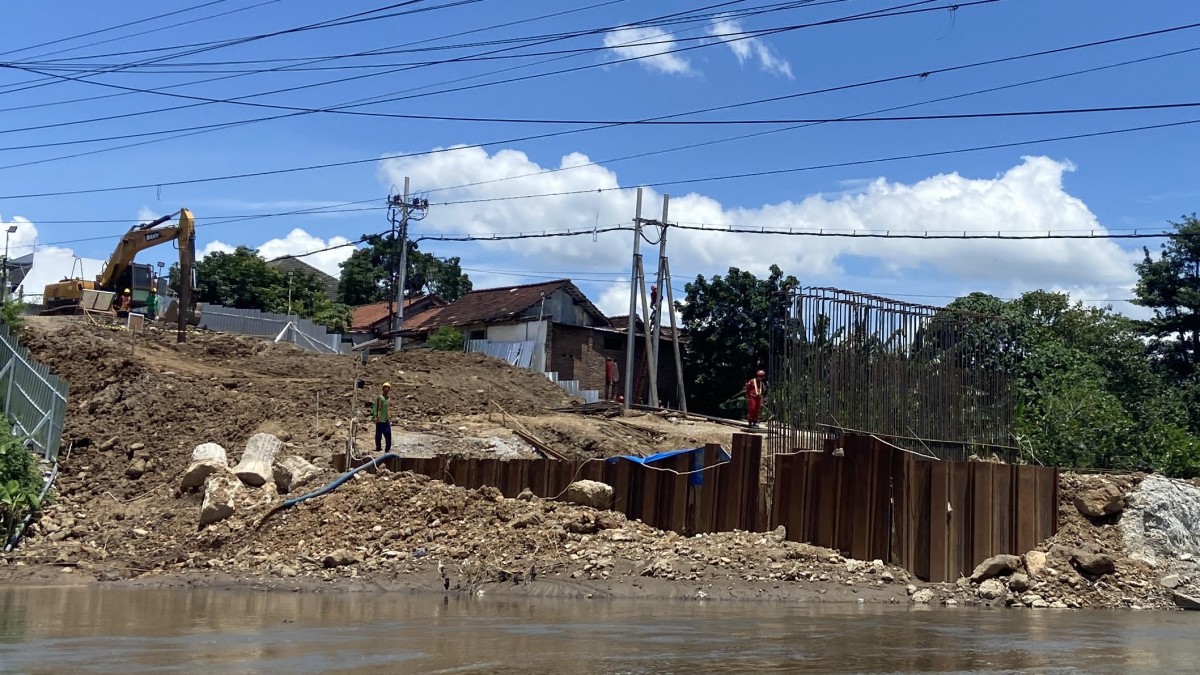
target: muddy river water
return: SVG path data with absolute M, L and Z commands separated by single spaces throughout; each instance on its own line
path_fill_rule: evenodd
M 399 594 L 302 594 L 207 590 L 137 590 L 78 588 L 0 588 L 0 672 L 7 673 L 654 673 L 746 672 L 883 673 L 1192 673 L 1200 671 L 1196 647 L 1200 631 L 1200 613 L 1090 612 L 840 605 L 523 599 Z

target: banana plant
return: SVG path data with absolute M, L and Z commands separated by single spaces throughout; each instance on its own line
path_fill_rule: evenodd
M 25 486 L 16 480 L 10 480 L 5 483 L 0 483 L 0 507 L 3 511 L 0 521 L 3 525 L 4 533 L 4 541 L 8 541 L 12 536 L 26 511 L 36 512 L 41 509 L 41 503 L 38 493 Z

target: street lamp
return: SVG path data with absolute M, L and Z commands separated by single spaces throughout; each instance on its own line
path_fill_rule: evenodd
M 17 229 L 17 225 L 10 225 L 7 229 L 5 243 L 5 250 L 3 262 L 3 290 L 0 299 L 7 301 L 9 292 L 8 285 L 9 249 L 9 238 Z

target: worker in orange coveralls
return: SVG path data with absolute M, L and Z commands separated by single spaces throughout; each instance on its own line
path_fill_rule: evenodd
M 754 378 L 750 380 L 746 383 L 747 404 L 747 414 L 748 424 L 751 428 L 757 426 L 761 414 L 763 397 L 765 390 L 765 371 L 759 370 Z

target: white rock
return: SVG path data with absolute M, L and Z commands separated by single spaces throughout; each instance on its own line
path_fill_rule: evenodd
M 603 510 L 610 507 L 613 497 L 613 488 L 605 483 L 591 480 L 581 480 L 573 483 L 568 486 L 565 496 L 567 501 L 577 504 Z
M 270 434 L 260 433 L 250 437 L 240 463 L 234 468 L 234 472 L 242 482 L 251 487 L 260 487 L 273 479 L 273 466 L 275 459 L 283 445 L 280 439 Z
M 983 581 L 978 587 L 977 592 L 980 597 L 986 600 L 996 600 L 1007 596 L 1007 590 L 1003 582 L 994 578 Z
M 221 445 L 214 443 L 204 443 L 197 446 L 192 453 L 192 462 L 212 461 L 220 463 L 223 466 L 228 466 L 227 454 L 225 449 Z
M 928 589 L 921 589 L 912 594 L 911 599 L 913 603 L 920 604 L 929 604 L 934 598 L 934 594 L 932 590 Z
M 300 457 L 292 455 L 280 459 L 272 468 L 274 483 L 280 493 L 286 494 L 308 482 L 318 475 L 320 471 L 317 467 Z
M 1194 526 L 1200 521 L 1200 489 L 1189 484 L 1152 475 L 1147 477 L 1127 497 L 1127 504 L 1120 523 L 1128 554 L 1157 564 L 1163 559 L 1176 558 L 1180 560 L 1188 560 L 1200 554 L 1200 530 Z
M 229 517 L 234 513 L 238 494 L 242 489 L 241 482 L 233 476 L 220 474 L 209 476 L 205 483 L 205 492 L 200 515 L 200 525 L 203 527 Z
M 181 480 L 180 489 L 186 491 L 199 489 L 212 474 L 219 473 L 231 474 L 228 466 L 222 461 L 208 459 L 193 462 L 185 472 Z

